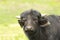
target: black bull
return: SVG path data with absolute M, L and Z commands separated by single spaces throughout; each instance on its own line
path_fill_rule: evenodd
M 29 40 L 60 40 L 60 20 L 59 16 L 51 15 L 45 16 L 47 15 L 43 16 L 37 11 L 35 10 L 29 10 L 24 12 L 20 15 L 21 17 L 21 19 L 20 17 L 18 21 L 19 23 L 23 29 L 26 35 L 28 36 Z

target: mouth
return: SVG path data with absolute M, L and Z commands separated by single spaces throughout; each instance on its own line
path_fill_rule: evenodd
M 35 32 L 31 30 L 26 30 L 28 31 L 24 31 L 27 32 Z
M 25 33 L 31 34 L 35 34 L 36 32 L 37 31 L 28 30 L 24 32 L 27 32 Z

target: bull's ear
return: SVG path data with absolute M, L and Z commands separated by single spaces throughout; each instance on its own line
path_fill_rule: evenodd
M 48 18 L 46 18 L 43 16 L 42 16 L 39 21 L 40 28 L 41 27 L 45 27 L 51 24 L 50 23 L 47 19 Z
M 22 28 L 24 24 L 21 20 L 20 20 L 18 20 L 18 24 L 19 23 Z
M 21 28 L 24 24 L 22 21 L 20 16 L 16 16 L 16 18 L 18 19 L 18 23 L 20 24 Z

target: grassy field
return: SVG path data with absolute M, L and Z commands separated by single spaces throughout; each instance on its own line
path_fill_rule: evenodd
M 38 11 L 42 14 L 45 14 L 50 15 L 48 14 L 60 15 L 60 0 L 0 0 L 0 40 L 28 40 L 28 39 L 25 35 L 22 29 L 19 25 L 17 21 L 16 16 L 21 14 L 23 11 L 31 9 L 34 9 Z

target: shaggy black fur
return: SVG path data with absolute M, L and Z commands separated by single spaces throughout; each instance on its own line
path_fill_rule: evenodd
M 59 16 L 51 15 L 42 17 L 40 13 L 38 11 L 34 10 L 29 10 L 24 12 L 20 15 L 21 17 L 21 19 L 17 21 L 19 22 L 19 23 L 23 29 L 26 35 L 28 36 L 29 40 L 60 40 L 60 17 Z M 44 24 L 48 23 L 49 20 L 50 24 L 48 25 L 46 25 Z M 44 25 L 46 26 L 43 27 L 40 25 Z

